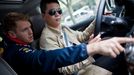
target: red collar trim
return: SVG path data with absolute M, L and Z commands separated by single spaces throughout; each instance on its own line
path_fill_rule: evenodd
M 18 44 L 23 45 L 27 45 L 27 43 L 22 41 L 23 40 L 21 40 L 17 38 L 13 38 L 7 34 L 5 35 L 11 40 Z

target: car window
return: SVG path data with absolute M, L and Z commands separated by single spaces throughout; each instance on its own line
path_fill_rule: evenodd
M 62 22 L 61 20 L 62 25 L 64 25 L 71 26 L 86 20 L 91 18 L 92 17 L 96 15 L 96 11 L 97 11 L 98 4 L 100 0 L 59 0 L 63 13 Z

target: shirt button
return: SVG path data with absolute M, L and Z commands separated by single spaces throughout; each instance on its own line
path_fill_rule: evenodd
M 64 37 L 61 35 L 60 38 L 61 39 Z

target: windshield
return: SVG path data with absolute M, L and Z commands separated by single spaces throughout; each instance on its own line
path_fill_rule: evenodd
M 61 20 L 62 25 L 64 25 L 71 26 L 86 20 L 92 18 L 90 17 L 94 17 L 96 14 L 97 8 L 100 0 L 59 0 L 63 13 L 62 22 Z

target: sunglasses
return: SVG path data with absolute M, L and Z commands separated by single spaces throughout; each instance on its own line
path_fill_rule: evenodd
M 52 16 L 53 16 L 57 13 L 56 12 L 59 14 L 62 14 L 62 10 L 60 9 L 52 9 L 50 10 L 49 10 L 48 14 Z

